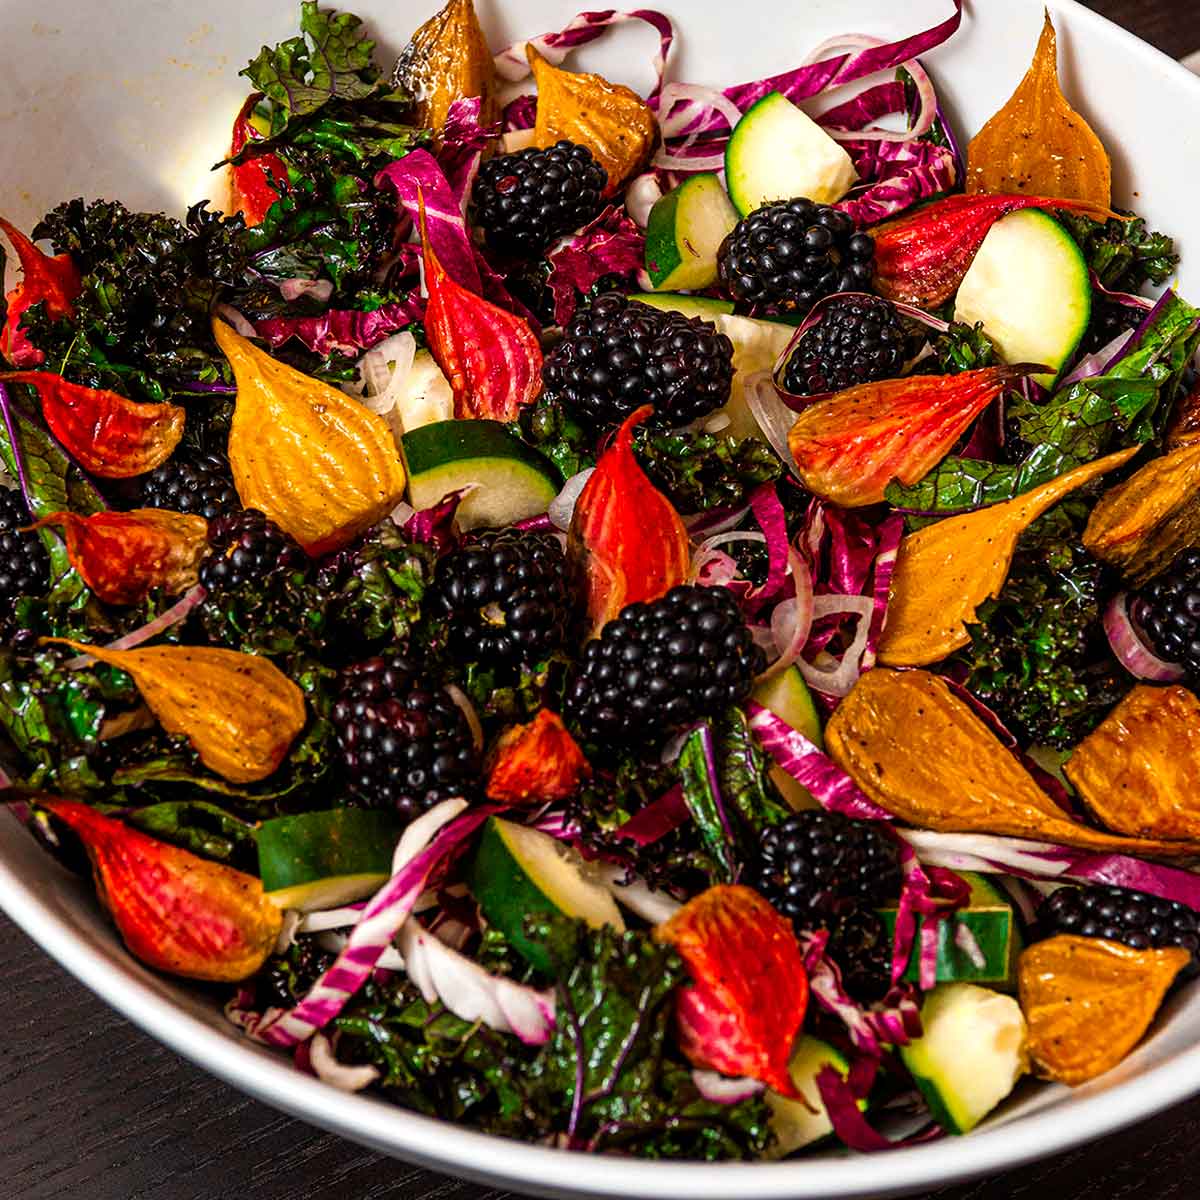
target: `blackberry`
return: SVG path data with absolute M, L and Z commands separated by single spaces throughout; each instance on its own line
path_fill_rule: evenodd
M 807 809 L 791 816 L 763 833 L 756 860 L 747 865 L 746 882 L 760 891 L 781 914 L 789 918 L 799 931 L 832 927 L 843 916 L 860 907 L 884 904 L 896 900 L 902 886 L 898 853 L 890 839 L 868 822 L 856 821 L 841 814 Z
M 753 680 L 764 664 L 764 654 L 754 641 L 732 595 L 724 589 L 681 584 L 656 601 L 631 604 L 585 647 L 579 669 L 568 690 L 567 709 L 585 736 L 602 744 L 636 744 L 654 741 L 698 719 L 718 713 L 747 697 Z
M 459 661 L 534 664 L 567 643 L 574 607 L 565 554 L 557 538 L 547 533 L 507 530 L 482 534 L 470 544 L 442 558 L 437 566 L 428 612 L 448 618 L 452 646 Z
M 48 591 L 50 583 L 50 562 L 45 548 L 38 533 L 25 531 L 33 522 L 20 490 L 0 487 L 0 599 L 8 608 L 18 599 L 28 596 L 42 596 Z
M 718 256 L 720 281 L 735 301 L 762 311 L 805 311 L 824 296 L 843 291 L 866 291 L 870 286 L 874 268 L 874 241 L 868 234 L 857 232 L 852 218 L 834 208 L 802 198 L 767 204 L 739 222 L 721 245 Z
M 483 231 L 489 247 L 517 257 L 538 256 L 557 238 L 572 232 L 591 221 L 602 209 L 602 195 L 608 183 L 607 173 L 587 147 L 562 140 L 548 149 L 530 148 L 486 161 L 480 169 L 472 191 L 473 220 Z
M 1188 549 L 1179 554 L 1169 568 L 1146 584 L 1131 602 L 1130 614 L 1157 655 L 1168 662 L 1182 666 L 1194 680 L 1200 678 L 1200 549 Z
M 204 455 L 192 461 L 173 457 L 148 475 L 142 484 L 141 503 L 143 507 L 168 509 L 177 512 L 201 516 L 210 521 L 232 513 L 241 507 L 227 460 L 215 455 Z
M 677 428 L 706 415 L 728 401 L 733 377 L 733 344 L 708 322 L 640 304 L 615 291 L 601 295 L 575 313 L 561 340 L 544 362 L 543 379 L 546 393 L 576 415 L 599 427 L 616 425 L 644 403 L 654 405 L 654 423 Z
M 372 658 L 343 670 L 339 676 L 340 692 L 330 714 L 351 789 L 368 805 L 393 808 L 411 820 L 443 800 L 469 794 L 477 782 L 477 755 L 472 735 L 464 714 L 444 690 L 422 678 L 404 654 L 393 653 L 385 657 Z
M 785 366 L 784 383 L 788 391 L 803 396 L 844 389 L 897 376 L 907 358 L 908 335 L 895 308 L 887 301 L 877 297 L 855 296 L 835 299 L 822 309 L 819 322 L 804 335 Z
M 846 992 L 857 1002 L 869 1004 L 882 999 L 890 989 L 892 944 L 883 921 L 870 909 L 855 907 L 839 919 L 832 928 L 826 950 L 827 956 L 839 969 Z
M 1182 977 L 1191 977 L 1200 972 L 1200 914 L 1182 903 L 1166 900 L 1138 891 L 1111 886 L 1074 887 L 1064 886 L 1053 892 L 1039 908 L 1037 920 L 1038 932 L 1043 937 L 1064 934 L 1107 939 L 1138 948 L 1182 947 L 1191 953 L 1192 960 Z
M 210 554 L 200 566 L 200 582 L 211 592 L 239 589 L 247 585 L 261 586 L 278 576 L 309 569 L 308 557 L 298 543 L 257 509 L 245 509 L 215 520 L 209 530 Z

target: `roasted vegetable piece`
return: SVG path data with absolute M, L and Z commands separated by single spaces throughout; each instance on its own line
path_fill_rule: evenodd
M 1133 584 L 1142 584 L 1168 567 L 1182 550 L 1200 543 L 1200 444 L 1189 445 L 1151 460 L 1131 477 L 1107 492 L 1094 508 L 1083 536 L 1084 545 L 1095 557 L 1120 570 Z
M 534 145 L 545 149 L 564 139 L 588 147 L 609 177 L 604 197 L 614 197 L 648 163 L 656 142 L 658 127 L 654 113 L 638 95 L 627 87 L 612 84 L 599 75 L 570 72 L 554 66 L 530 45 L 528 55 L 538 93 Z
M 136 403 L 110 390 L 80 386 L 49 372 L 21 371 L 0 374 L 0 381 L 31 384 L 38 392 L 46 424 L 72 457 L 89 473 L 104 478 L 127 478 L 149 473 L 168 459 L 183 436 L 185 409 L 169 403 Z
M 211 982 L 236 982 L 256 973 L 277 941 L 283 913 L 266 899 L 259 879 L 151 837 L 85 805 L 58 798 L 39 798 L 37 803 L 68 825 L 83 843 L 93 864 L 98 896 L 112 916 L 130 952 L 150 967 L 175 975 Z
M 422 25 L 398 60 L 393 75 L 393 82 L 414 96 L 413 126 L 433 130 L 435 147 L 440 147 L 442 134 L 450 107 L 456 100 L 477 97 L 481 100 L 479 122 L 486 128 L 497 120 L 497 85 L 493 58 L 471 0 L 449 0 L 445 7 Z
M 430 349 L 453 389 L 456 419 L 481 418 L 509 422 L 516 420 L 522 408 L 534 401 L 541 390 L 542 353 L 537 337 L 526 320 L 487 301 L 452 279 L 439 261 L 429 238 L 423 196 L 420 200 L 420 221 L 428 298 L 424 324 Z
M 102 511 L 85 517 L 69 512 L 53 513 L 37 523 L 63 528 L 69 560 L 90 588 L 105 604 L 130 605 L 140 602 L 153 588 L 160 587 L 169 595 L 177 595 L 197 583 L 199 563 L 207 550 L 207 522 L 201 517 L 157 509 L 140 509 L 127 512 Z
M 557 714 L 543 708 L 532 722 L 506 730 L 491 752 L 487 773 L 486 793 L 489 798 L 504 803 L 525 806 L 564 800 L 573 795 L 591 774 L 590 766 L 578 745 Z
M 233 783 L 247 783 L 262 780 L 277 770 L 306 721 L 306 709 L 302 690 L 267 659 L 230 650 L 197 646 L 167 645 L 116 651 L 64 639 L 45 639 L 64 644 L 131 674 L 146 704 L 167 732 L 186 736 L 206 767 Z
M 594 635 L 625 606 L 634 602 L 655 600 L 686 579 L 690 560 L 689 538 L 683 521 L 667 499 L 653 486 L 637 462 L 632 446 L 633 429 L 651 415 L 650 405 L 636 410 L 622 425 L 579 496 L 572 520 L 568 545 L 569 555 L 586 581 L 589 615 Z
M 1140 1042 L 1158 1010 L 1166 991 L 1189 961 L 1189 952 L 1183 948 L 1135 949 L 1112 941 L 1059 934 L 1024 950 L 1019 965 L 1019 999 L 1028 1027 L 1027 1047 L 1037 1075 L 1075 1087 L 1102 1074 L 1121 1062 Z
M 242 505 L 260 510 L 315 556 L 340 549 L 391 512 L 404 496 L 405 474 L 387 421 L 331 385 L 306 376 L 263 352 L 221 320 L 213 321 L 215 340 L 233 368 L 238 390 L 229 441 L 229 459 Z
M 979 832 L 1051 841 L 1086 849 L 1163 857 L 1192 856 L 1200 849 L 1200 840 L 1187 843 L 1115 836 L 1075 822 L 1044 792 L 1014 754 L 1001 743 L 966 700 L 960 698 L 943 678 L 921 670 L 899 671 L 878 668 L 864 674 L 833 715 L 824 733 L 827 752 L 871 800 L 907 823 L 941 832 Z
M 33 345 L 20 325 L 25 312 L 34 304 L 44 303 L 46 317 L 55 321 L 70 318 L 74 313 L 74 303 L 82 289 L 82 280 L 77 267 L 69 254 L 46 255 L 24 234 L 9 222 L 0 217 L 0 228 L 7 236 L 17 253 L 22 272 L 22 279 L 6 297 L 7 313 L 0 335 L 0 352 L 15 367 L 36 366 L 44 361 L 45 354 Z
M 892 582 L 888 614 L 879 651 L 879 662 L 895 666 L 918 666 L 938 662 L 971 641 L 966 624 L 974 619 L 977 606 L 1001 593 L 1020 535 L 1034 521 L 1070 493 L 1129 460 L 1138 451 L 1135 446 L 1073 470 L 1010 501 L 936 523 L 907 536 L 902 542 Z
M 1005 366 L 942 376 L 918 375 L 866 384 L 838 392 L 807 407 L 798 417 L 787 439 L 802 483 L 817 496 L 851 509 L 883 502 L 887 486 L 897 479 L 907 486 L 925 477 L 948 453 L 970 424 L 1001 392 L 1035 370 L 1035 366 Z
M 272 204 L 279 199 L 278 185 L 285 183 L 288 178 L 287 166 L 276 154 L 268 153 L 247 158 L 244 162 L 229 166 L 231 213 L 241 213 L 248 228 L 261 224 Z M 260 139 L 262 135 L 254 126 L 252 120 L 256 104 L 263 99 L 262 93 L 255 92 L 250 94 L 236 117 L 233 127 L 229 157 L 234 158 L 252 141 Z
M 676 1018 L 681 1050 L 696 1066 L 760 1080 L 784 1096 L 800 1096 L 788 1070 L 793 1041 L 803 1022 L 808 1000 L 808 984 L 798 943 L 790 924 L 755 890 L 737 884 L 710 888 L 687 903 L 673 918 L 655 929 L 655 940 L 671 944 L 686 964 L 693 982 L 677 992 Z
M 1063 200 L 1033 195 L 954 195 L 925 206 L 879 227 L 874 233 L 876 244 L 876 291 L 888 299 L 901 301 L 927 308 L 938 308 L 953 296 L 990 228 L 1002 217 L 1022 209 L 1065 209 L 1099 217 L 1112 216 L 1107 208 L 1083 201 Z
M 1115 708 L 1106 720 L 1076 748 L 1064 767 L 1067 776 L 1090 811 L 1107 828 L 1133 836 L 1200 839 L 1200 700 L 1183 686 L 1156 687 L 1139 685 Z
M 1106 208 L 1111 204 L 1111 163 L 1103 145 L 1085 120 L 1073 109 L 1062 92 L 1058 75 L 1056 31 L 1047 11 L 1041 36 L 1030 69 L 1008 102 L 993 116 L 968 146 L 966 192 L 1019 193 L 1087 201 Z

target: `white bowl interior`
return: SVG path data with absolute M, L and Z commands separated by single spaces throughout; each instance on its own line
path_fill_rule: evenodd
M 0 819 L 0 903 L 31 936 L 97 993 L 156 1037 L 250 1093 L 309 1121 L 402 1157 L 486 1181 L 550 1195 L 823 1198 L 895 1194 L 1001 1168 L 1096 1137 L 1200 1090 L 1200 994 L 1194 986 L 1174 997 L 1144 1045 L 1116 1070 L 1082 1089 L 1027 1086 L 976 1134 L 871 1158 L 830 1153 L 796 1163 L 707 1166 L 590 1158 L 494 1139 L 414 1115 L 372 1098 L 346 1096 L 292 1070 L 287 1059 L 242 1039 L 207 996 L 142 969 L 126 955 L 87 887 L 58 868 L 12 820 Z M 5 100 L 0 115 L 0 212 L 27 230 L 51 205 L 75 195 L 113 197 L 133 206 L 176 212 L 203 195 L 221 193 L 208 168 L 225 153 L 231 119 L 246 91 L 235 73 L 261 45 L 293 34 L 298 6 L 290 0 L 216 0 L 201 8 L 188 0 L 37 0 L 0 0 L 0 44 L 17 51 L 6 56 Z M 1065 85 L 1113 154 L 1117 203 L 1127 203 L 1176 236 L 1184 252 L 1179 283 L 1185 294 L 1200 295 L 1200 237 L 1192 234 L 1200 158 L 1200 82 L 1163 56 L 1069 0 L 1049 5 L 1059 30 Z M 665 5 L 680 32 L 671 77 L 716 85 L 751 79 L 795 66 L 816 43 L 835 33 L 906 34 L 947 17 L 950 0 L 811 0 L 792 6 L 673 0 Z M 957 38 L 927 58 L 961 135 L 974 131 L 1005 100 L 1027 66 L 1040 26 L 1043 0 L 972 0 Z M 574 14 L 568 0 L 476 0 L 495 46 L 560 27 Z M 578 63 L 644 89 L 655 35 L 646 27 L 626 26 L 576 55 Z M 436 1 L 346 0 L 345 6 L 367 18 L 386 53 L 398 51 Z

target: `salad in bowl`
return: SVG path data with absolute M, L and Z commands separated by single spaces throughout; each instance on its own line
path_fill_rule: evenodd
M 151 968 L 217 989 L 231 1023 L 326 1083 L 498 1135 L 576 1151 L 709 1160 L 785 1159 L 831 1143 L 866 1152 L 968 1133 L 1030 1079 L 1082 1085 L 1122 1063 L 1200 961 L 1200 806 L 1200 392 L 1194 373 L 1200 313 L 1169 286 L 1178 260 L 1171 237 L 1114 204 L 1109 152 L 1063 91 L 1049 16 L 1011 99 L 978 131 L 955 130 L 919 57 L 957 35 L 962 11 L 897 43 L 858 34 L 822 44 L 787 74 L 726 88 L 671 79 L 672 22 L 656 11 L 590 13 L 511 47 L 488 46 L 470 0 L 451 0 L 387 63 L 357 17 L 304 0 L 297 35 L 254 56 L 224 162 L 230 197 L 177 216 L 130 211 L 117 200 L 67 199 L 28 231 L 0 221 L 21 269 L 0 329 L 0 777 L 7 806 L 61 862 L 89 877 L 131 954 Z M 651 26 L 660 42 L 648 95 L 572 67 L 570 52 L 631 21 Z

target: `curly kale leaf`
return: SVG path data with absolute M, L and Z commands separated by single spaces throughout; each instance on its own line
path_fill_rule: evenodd
M 157 403 L 196 384 L 230 386 L 233 378 L 212 337 L 210 312 L 214 302 L 243 279 L 248 264 L 240 240 L 245 231 L 242 219 L 208 211 L 204 203 L 193 206 L 184 223 L 160 214 L 131 212 L 118 202 L 72 200 L 58 206 L 34 229 L 34 237 L 48 238 L 59 252 L 69 252 L 81 270 L 83 288 L 71 319 L 49 323 L 42 312 L 29 316 L 30 338 L 46 354 L 49 367 L 86 386 L 105 387 Z
M 357 647 L 365 650 L 386 643 L 399 643 L 407 639 L 419 620 L 422 601 L 431 580 L 436 556 L 431 547 L 409 540 L 389 519 L 375 527 L 357 544 L 327 561 L 317 573 L 317 588 L 331 598 L 325 617 L 329 642 L 343 652 Z
M 540 1050 L 528 1073 L 537 1086 L 532 1098 L 540 1110 L 540 1124 L 558 1134 L 562 1144 L 591 1151 L 623 1149 L 647 1158 L 752 1158 L 761 1155 L 769 1140 L 768 1111 L 760 1096 L 728 1107 L 703 1100 L 671 1041 L 674 991 L 688 978 L 682 962 L 673 950 L 636 931 L 620 934 L 609 928 L 596 931 L 560 919 L 530 922 L 529 934 L 551 947 L 557 974 L 556 1026 L 549 1042 Z
M 650 479 L 667 496 L 679 512 L 695 513 L 744 504 L 754 487 L 779 479 L 783 465 L 769 446 L 755 437 L 737 438 L 687 430 L 665 431 L 642 427 L 635 432 L 635 453 Z
M 141 698 L 128 674 L 102 664 L 68 670 L 64 665 L 69 656 L 56 648 L 47 648 L 25 658 L 8 649 L 0 650 L 0 726 L 9 742 L 6 769 L 17 781 L 35 787 L 77 792 L 105 786 L 97 770 L 107 737 L 117 727 L 115 723 L 138 708 Z
M 571 660 L 565 653 L 556 652 L 543 661 L 515 669 L 490 663 L 455 664 L 449 674 L 459 681 L 487 728 L 530 721 L 543 706 L 560 712 Z
M 1063 212 L 1057 215 L 1082 249 L 1088 265 L 1104 287 L 1111 291 L 1137 292 L 1145 283 L 1162 284 L 1173 275 L 1178 266 L 1179 256 L 1170 237 L 1164 234 L 1147 230 L 1144 219 L 1098 221 L 1089 217 Z
M 398 1103 L 429 1115 L 470 1123 L 490 1132 L 523 1138 L 537 1137 L 539 1130 L 530 1107 L 528 1067 L 534 1053 L 515 1037 L 498 1034 L 479 1023 L 462 1020 L 439 1003 L 428 1003 L 408 978 L 401 976 L 390 982 L 371 981 L 331 1026 L 339 1032 L 339 1055 L 351 1062 L 375 1064 L 382 1076 L 378 1086 Z
M 514 433 L 543 454 L 556 466 L 564 480 L 596 464 L 595 437 L 569 413 L 561 402 L 543 391 L 536 402 L 522 409 L 518 423 L 512 427 Z
M 272 49 L 265 46 L 241 73 L 260 91 L 273 101 L 287 119 L 309 115 L 335 99 L 354 101 L 373 95 L 380 76 L 373 64 L 374 42 L 361 32 L 361 19 L 352 14 L 321 11 L 315 0 L 302 0 L 299 36 L 286 40 Z
M 962 681 L 981 701 L 993 708 L 1023 744 L 1043 744 L 1067 750 L 1089 734 L 1132 685 L 1108 652 L 1100 624 L 1103 569 L 1080 547 L 1079 518 L 1063 505 L 1041 519 L 1022 537 L 1002 593 L 979 607 L 976 623 L 969 626 L 972 644 L 949 659 L 949 670 L 966 676 Z
M 972 326 L 954 321 L 946 332 L 935 335 L 930 339 L 938 374 L 949 375 L 993 366 L 998 360 L 994 343 L 983 330 L 982 321 Z M 929 373 L 929 362 L 925 359 L 918 369 L 923 373 Z

